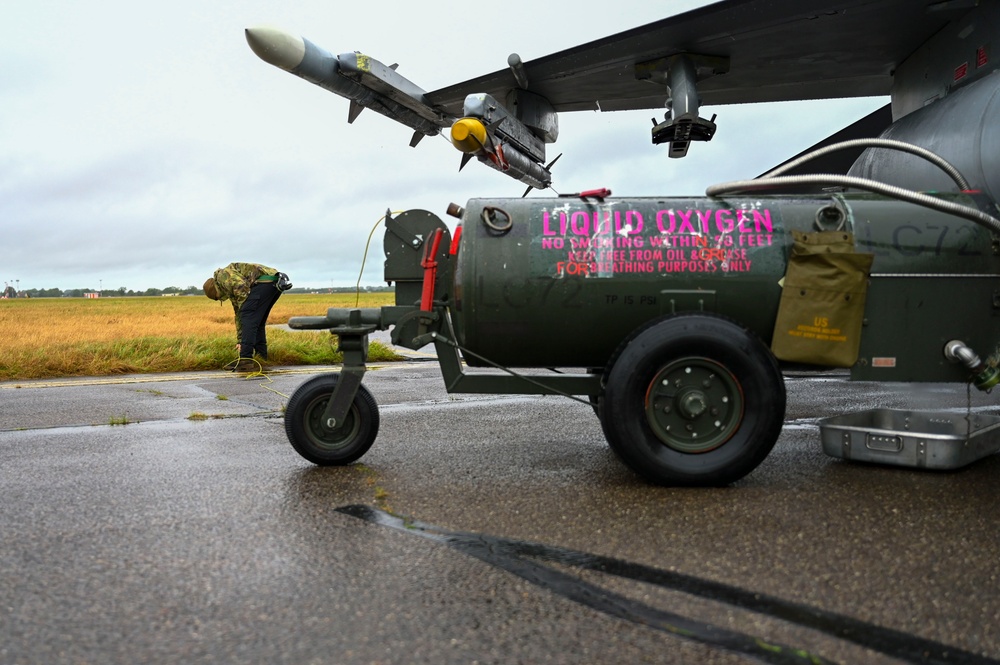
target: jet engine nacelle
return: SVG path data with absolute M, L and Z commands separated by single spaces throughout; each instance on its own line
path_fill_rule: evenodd
M 880 138 L 894 139 L 914 144 L 932 151 L 945 159 L 964 175 L 974 189 L 979 189 L 995 200 L 1000 200 L 1000 103 L 994 75 L 985 77 L 953 92 L 946 97 L 905 116 L 889 127 Z M 928 162 L 897 151 L 873 148 L 864 152 L 850 170 L 849 174 L 915 190 L 932 191 L 954 191 L 955 185 L 943 171 Z

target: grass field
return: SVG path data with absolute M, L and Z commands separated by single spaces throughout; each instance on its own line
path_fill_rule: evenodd
M 0 380 L 11 380 L 220 369 L 236 358 L 235 319 L 232 305 L 194 296 L 85 299 L 53 298 L 0 300 Z M 325 331 L 292 332 L 272 329 L 268 331 L 269 365 L 306 365 L 338 363 L 343 359 L 333 346 L 334 337 Z M 329 307 L 354 307 L 358 297 L 355 293 L 327 294 L 284 294 L 272 308 L 268 324 L 286 323 L 291 316 L 322 316 Z M 358 307 L 375 307 L 394 303 L 393 292 L 361 294 Z M 370 357 L 375 361 L 397 359 L 392 350 L 372 341 Z

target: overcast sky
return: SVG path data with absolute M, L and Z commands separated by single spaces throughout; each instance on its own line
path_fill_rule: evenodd
M 473 162 L 458 173 L 460 154 L 441 137 L 427 138 L 415 149 L 407 145 L 413 131 L 369 110 L 349 126 L 347 101 L 261 61 L 246 45 L 243 28 L 270 24 L 301 35 L 334 54 L 359 50 L 387 64 L 399 63 L 398 72 L 428 91 L 506 67 L 506 56 L 515 51 L 526 61 L 709 3 L 692 0 L 618 0 L 612 5 L 594 0 L 506 0 L 502 3 L 306 0 L 291 2 L 174 0 L 170 2 L 37 0 L 4 3 L 0 20 L 0 281 L 22 288 L 144 289 L 200 285 L 216 268 L 236 260 L 260 262 L 286 271 L 297 286 L 344 286 L 356 283 L 367 235 L 386 209 L 426 208 L 442 216 L 448 204 L 479 196 L 521 196 L 524 185 Z M 847 100 L 704 108 L 704 114 L 718 113 L 718 133 L 711 143 L 693 145 L 687 159 L 668 160 L 665 147 L 650 144 L 650 119 L 660 111 L 561 114 L 559 140 L 548 153 L 564 155 L 554 169 L 553 187 L 561 193 L 608 186 L 616 195 L 700 195 L 712 183 L 755 176 L 886 103 L 884 99 Z M 370 252 L 362 284 L 381 284 L 381 230 Z

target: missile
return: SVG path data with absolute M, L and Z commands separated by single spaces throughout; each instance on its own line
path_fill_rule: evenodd
M 522 90 L 515 93 L 512 104 L 533 119 L 530 128 L 489 94 L 467 95 L 463 111 L 465 117 L 455 118 L 435 108 L 425 91 L 396 72 L 396 65 L 387 66 L 370 56 L 355 52 L 335 56 L 304 38 L 273 27 L 261 26 L 245 29 L 245 36 L 252 51 L 264 61 L 349 100 L 348 123 L 352 122 L 365 107 L 416 130 L 410 144 L 414 147 L 423 136 L 434 136 L 450 125 L 453 144 L 464 153 L 460 169 L 474 156 L 481 162 L 534 188 L 544 189 L 551 185 L 551 174 L 544 164 L 546 142 L 554 141 L 558 131 L 556 115 L 547 100 Z
M 498 137 L 497 126 L 502 120 L 486 125 L 480 119 L 472 117 L 463 117 L 453 123 L 450 132 L 453 145 L 464 154 L 460 166 L 460 171 L 474 155 L 482 163 L 522 182 L 534 188 L 545 189 L 551 185 L 551 174 L 547 168 L 534 161 L 514 144 Z
M 262 26 L 245 29 L 246 39 L 252 51 L 264 61 L 351 101 L 348 119 L 352 123 L 363 108 L 369 108 L 415 130 L 413 145 L 424 135 L 431 136 L 437 135 L 442 127 L 448 126 L 453 119 L 437 111 L 427 102 L 424 91 L 407 79 L 395 72 L 395 66 L 387 66 L 374 59 L 359 53 L 351 53 L 335 56 L 304 38 L 273 27 Z
M 537 162 L 543 162 L 545 158 L 545 143 L 539 138 L 502 104 L 490 95 L 481 93 L 467 95 L 463 104 L 463 112 L 466 117 L 479 118 L 497 135 L 506 143 L 513 144 L 523 153 Z
M 465 153 L 459 170 L 475 155 L 481 162 L 534 188 L 545 189 L 551 185 L 551 173 L 542 163 L 545 158 L 545 143 L 491 95 L 480 93 L 466 95 L 463 106 L 464 117 L 455 121 L 451 128 L 451 139 L 456 148 Z

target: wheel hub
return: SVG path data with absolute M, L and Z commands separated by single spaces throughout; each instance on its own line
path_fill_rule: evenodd
M 670 448 L 687 453 L 701 453 L 715 449 L 729 439 L 739 426 L 743 415 L 743 396 L 739 383 L 725 367 L 707 358 L 685 358 L 670 363 L 658 371 L 651 382 L 647 392 L 645 408 L 648 423 L 657 437 Z
M 329 395 L 316 400 L 306 409 L 306 428 L 307 434 L 314 444 L 324 449 L 338 449 L 348 444 L 356 434 L 359 425 L 354 406 L 349 410 L 343 423 L 330 425 L 330 419 L 325 418 L 326 407 L 330 397 Z
M 680 414 L 684 417 L 692 420 L 703 414 L 708 408 L 705 394 L 697 390 L 690 390 L 677 400 Z

